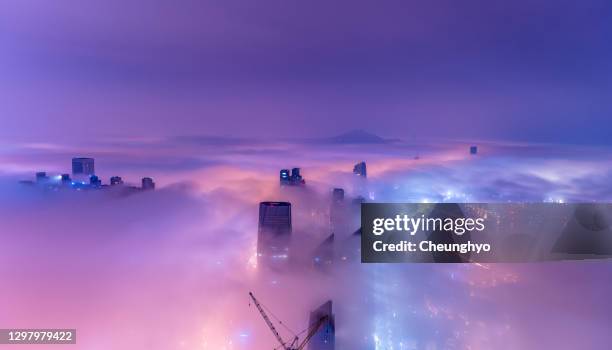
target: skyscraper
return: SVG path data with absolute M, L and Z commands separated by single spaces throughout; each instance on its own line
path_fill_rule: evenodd
M 100 180 L 98 176 L 94 175 L 91 175 L 90 178 L 90 185 L 93 187 L 100 187 L 102 185 L 102 181 Z
M 45 183 L 49 180 L 49 178 L 46 173 L 47 172 L 37 172 L 36 175 L 36 182 L 40 184 Z
M 354 174 L 364 177 L 364 178 L 368 176 L 367 175 L 366 165 L 365 161 L 362 161 L 362 162 L 355 164 L 353 171 Z
M 142 184 L 142 186 L 141 186 L 143 190 L 151 190 L 155 189 L 155 184 L 152 178 L 148 177 L 143 177 L 141 182 Z
M 334 188 L 333 190 L 332 197 L 334 202 L 341 202 L 344 200 L 344 196 L 345 194 L 344 189 L 340 188 Z
M 292 168 L 291 172 L 291 176 L 292 180 L 297 181 L 302 180 L 302 176 L 300 174 L 300 168 L 295 167 L 297 168 Z
M 280 185 L 283 186 L 287 185 L 290 186 L 297 186 L 304 185 L 305 181 L 300 173 L 300 168 L 293 168 L 290 174 L 288 169 L 281 169 L 280 174 Z
M 290 177 L 289 170 L 287 169 L 282 169 L 280 172 L 280 184 L 283 185 L 288 185 L 290 182 Z
M 72 158 L 72 174 L 75 175 L 87 175 L 87 176 L 95 174 L 94 159 L 92 158 L 76 157 L 78 158 Z
M 61 177 L 61 183 L 64 185 L 70 185 L 72 180 L 71 179 L 69 174 L 62 174 Z
M 310 313 L 309 322 L 309 326 L 315 325 L 322 317 L 327 317 L 311 339 L 308 345 L 308 350 L 335 350 L 335 319 L 332 310 L 332 301 L 329 300 L 318 308 Z
M 112 176 L 110 179 L 110 185 L 114 186 L 117 185 L 123 185 L 123 181 L 121 177 L 119 176 Z
M 313 266 L 318 269 L 322 270 L 326 269 L 332 265 L 334 261 L 334 244 L 335 236 L 332 232 L 319 246 L 317 246 L 313 252 Z
M 289 249 L 292 229 L 291 216 L 291 204 L 287 202 L 261 202 L 259 206 L 259 222 L 258 229 L 257 252 L 258 258 L 264 258 L 267 260 L 286 260 L 289 256 Z
M 330 225 L 330 232 L 342 237 L 348 234 L 353 225 L 350 225 L 350 221 L 351 215 L 350 210 L 350 206 L 345 203 L 345 191 L 341 188 L 334 188 L 332 194 L 332 199 L 330 203 L 329 215 Z

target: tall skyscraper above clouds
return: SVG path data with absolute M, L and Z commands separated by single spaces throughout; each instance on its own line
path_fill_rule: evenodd
M 88 176 L 95 174 L 94 162 L 94 158 L 79 157 L 75 157 L 77 158 L 72 158 L 72 175 L 81 175 Z
M 292 228 L 291 217 L 291 204 L 287 202 L 261 202 L 259 206 L 259 222 L 258 229 L 257 252 L 258 257 L 275 261 L 278 260 L 287 260 L 289 256 L 289 251 Z
M 364 177 L 364 178 L 368 176 L 367 175 L 366 165 L 365 161 L 362 161 L 362 162 L 355 164 L 353 171 L 354 174 L 357 175 Z

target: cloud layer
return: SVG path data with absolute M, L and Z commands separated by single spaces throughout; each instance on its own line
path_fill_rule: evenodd
M 15 180 L 33 175 L 23 172 L 47 166 L 60 172 L 74 151 L 69 145 L 15 145 L 1 155 L 3 164 L 10 164 L 1 180 L 0 219 L 0 270 L 3 280 L 0 323 L 12 327 L 77 327 L 79 349 L 268 349 L 276 343 L 255 309 L 249 306 L 247 293 L 252 290 L 271 311 L 296 333 L 306 328 L 308 311 L 332 298 L 337 320 L 337 349 L 437 349 L 596 348 L 611 341 L 607 331 L 609 283 L 600 277 L 610 272 L 606 263 L 565 263 L 510 265 L 364 265 L 350 259 L 357 243 L 350 232 L 339 232 L 336 238 L 337 256 L 349 256 L 324 274 L 307 263 L 295 266 L 289 272 L 269 271 L 254 263 L 257 223 L 257 202 L 264 200 L 290 200 L 293 205 L 294 240 L 300 261 L 308 261 L 313 248 L 329 234 L 330 188 L 344 186 L 350 199 L 360 193 L 380 201 L 530 201 L 559 200 L 574 201 L 609 200 L 610 164 L 603 161 L 606 149 L 487 144 L 480 145 L 480 155 L 470 157 L 464 144 L 413 145 L 401 142 L 376 145 L 342 145 L 209 139 L 192 140 L 122 140 L 98 143 L 84 153 L 95 156 L 104 179 L 116 173 L 134 182 L 144 173 L 154 176 L 161 188 L 155 191 L 119 198 L 100 192 L 48 192 L 16 185 Z M 279 167 L 303 166 L 307 188 L 279 190 L 277 179 Z M 367 160 L 369 179 L 366 191 L 350 173 L 353 162 Z

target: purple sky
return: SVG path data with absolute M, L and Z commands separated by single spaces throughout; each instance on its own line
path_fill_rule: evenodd
M 410 138 L 414 136 L 471 139 L 504 139 L 567 143 L 610 143 L 612 103 L 612 5 L 607 0 L 577 1 L 391 1 L 361 2 L 349 1 L 180 1 L 101 1 L 93 3 L 20 0 L 0 3 L 0 137 L 6 140 L 45 141 L 68 138 L 81 141 L 113 136 L 162 137 L 189 134 L 214 134 L 230 136 L 297 137 L 327 136 L 353 129 L 363 129 L 388 137 Z

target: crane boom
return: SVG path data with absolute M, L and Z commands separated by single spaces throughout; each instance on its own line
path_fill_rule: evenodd
M 274 325 L 269 318 L 261 305 L 255 297 L 252 292 L 249 292 L 249 295 L 257 308 L 259 312 L 270 329 L 279 343 L 282 345 L 282 349 L 287 350 L 291 350 L 291 348 L 286 345 L 286 344 L 276 329 Z

